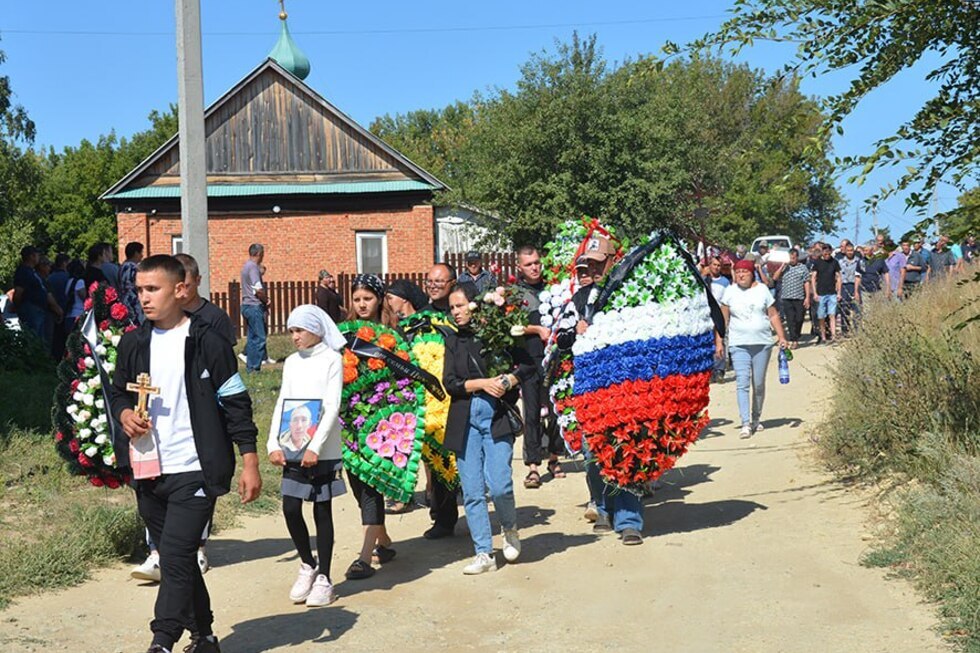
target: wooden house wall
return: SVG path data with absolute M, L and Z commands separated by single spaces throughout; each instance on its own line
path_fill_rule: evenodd
M 205 128 L 208 179 L 212 182 L 229 183 L 269 183 L 279 181 L 309 183 L 336 181 L 399 180 L 419 178 L 387 153 L 377 147 L 280 73 L 267 69 L 207 117 Z M 171 185 L 179 182 L 179 152 L 176 145 L 147 170 L 132 186 Z

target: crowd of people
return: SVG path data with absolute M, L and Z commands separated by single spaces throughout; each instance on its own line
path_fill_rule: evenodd
M 858 329 L 862 310 L 874 298 L 902 301 L 925 284 L 963 271 L 977 261 L 977 246 L 973 235 L 954 245 L 948 237 L 939 235 L 930 244 L 924 236 L 915 235 L 897 244 L 879 234 L 873 243 L 858 246 L 844 238 L 836 248 L 825 242 L 814 242 L 808 247 L 795 247 L 776 255 L 764 241 L 755 253 L 740 245 L 730 257 L 714 251 L 702 261 L 702 274 L 719 302 L 726 288 L 734 281 L 736 265 L 744 260 L 752 263 L 754 281 L 769 290 L 786 332 L 789 348 L 798 348 L 806 321 L 811 323 L 810 335 L 819 343 L 831 344 Z M 723 359 L 716 370 L 721 377 L 725 366 Z M 723 272 L 730 265 L 731 273 Z
M 311 606 L 325 606 L 337 599 L 331 569 L 334 541 L 332 501 L 350 490 L 359 508 L 363 537 L 358 555 L 343 574 L 350 582 L 370 578 L 398 555 L 384 515 L 414 508 L 410 503 L 392 501 L 348 468 L 345 483 L 340 416 L 347 340 L 337 325 L 349 320 L 393 327 L 420 311 L 441 315 L 454 327 L 445 334 L 445 366 L 439 380 L 449 398 L 444 447 L 455 455 L 460 485 L 455 490 L 427 475 L 425 498 L 432 524 L 421 534 L 429 541 L 455 536 L 460 494 L 475 557 L 460 570 L 469 576 L 497 569 L 488 500 L 494 503 L 504 561 L 516 562 L 521 554 L 512 468 L 517 435 L 523 435 L 524 488 L 540 488 L 544 469 L 553 480 L 565 477 L 558 456 L 565 451 L 544 385 L 545 343 L 554 340 L 564 349 L 590 327 L 586 319 L 563 331 L 542 326 L 538 304 L 545 287 L 540 252 L 531 246 L 518 248 L 513 285 L 529 315 L 522 340 L 507 352 L 487 352 L 470 323 L 475 299 L 498 284 L 475 251 L 467 255 L 464 274 L 441 262 L 430 267 L 423 288 L 403 279 L 387 285 L 376 275 L 355 275 L 348 307 L 337 292 L 334 276 L 320 270 L 315 302 L 294 308 L 286 322 L 295 352 L 286 359 L 265 453 L 281 469 L 282 516 L 301 562 L 288 599 Z M 161 476 L 134 482 L 151 555 L 132 575 L 159 581 L 151 653 L 168 653 L 187 630 L 192 653 L 218 651 L 204 574 L 209 566 L 204 548 L 217 497 L 230 491 L 235 464 L 232 445 L 237 445 L 244 466 L 236 488 L 244 503 L 257 498 L 262 483 L 257 460 L 257 429 L 234 349 L 239 334 L 226 313 L 197 294 L 200 276 L 195 259 L 187 255 L 142 257 L 142 247 L 131 242 L 122 268 L 105 270 L 111 255 L 93 248 L 89 269 L 65 274 L 64 293 L 81 300 L 92 279 L 117 285 L 124 302 L 137 308 L 142 324 L 120 341 L 110 401 L 113 416 L 131 439 L 153 431 L 160 444 Z M 786 352 L 797 346 L 808 310 L 822 341 L 833 342 L 839 325 L 846 332 L 858 327 L 861 307 L 870 293 L 904 298 L 920 284 L 975 260 L 972 239 L 950 254 L 942 239 L 926 255 L 920 238 L 896 247 L 885 241 L 860 249 L 845 240 L 837 250 L 816 242 L 802 261 L 799 249 L 789 251 L 786 263 L 775 262 L 764 245 L 756 255 L 737 250 L 730 277 L 720 256 L 708 256 L 703 265 L 704 293 L 713 297 L 722 317 L 715 322 L 715 374 L 723 375 L 729 359 L 736 373 L 741 438 L 761 431 L 766 372 L 774 344 Z M 624 545 L 642 544 L 643 504 L 632 491 L 610 492 L 593 463 L 587 466 L 588 518 L 596 533 L 617 532 Z M 269 360 L 266 345 L 269 299 L 264 280 L 264 246 L 253 244 L 242 270 L 242 314 L 248 332 L 243 357 L 245 372 L 256 372 Z M 584 317 L 613 261 L 601 243 L 573 262 L 579 288 L 570 301 Z M 49 287 L 41 297 L 38 252 L 26 248 L 17 288 L 61 322 L 79 317 L 72 300 L 58 317 L 59 304 Z M 128 386 L 145 371 L 161 389 L 148 418 L 137 415 Z M 514 362 L 510 373 L 490 374 L 489 355 L 504 353 Z M 318 412 L 286 406 L 296 396 L 316 401 Z M 25 311 L 25 327 L 44 331 L 38 311 Z M 313 503 L 314 550 L 302 503 Z M 510 415 L 520 406 L 524 421 L 518 427 Z M 291 411 L 288 430 L 282 427 L 285 411 Z

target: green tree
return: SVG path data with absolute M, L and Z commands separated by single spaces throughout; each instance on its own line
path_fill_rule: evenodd
M 950 237 L 956 242 L 962 241 L 966 236 L 971 234 L 976 235 L 980 228 L 980 185 L 959 195 L 957 209 L 940 216 L 938 226 L 941 233 Z
M 32 243 L 34 238 L 34 201 L 41 178 L 41 168 L 39 160 L 29 147 L 33 142 L 35 134 L 35 126 L 22 106 L 13 103 L 13 93 L 9 77 L 0 74 L 0 190 L 0 247 L 0 283 L 6 284 L 20 260 L 19 252 L 22 247 Z M 0 66 L 6 59 L 4 52 L 0 50 Z
M 925 214 L 932 189 L 942 180 L 964 189 L 976 183 L 980 133 L 976 126 L 980 102 L 980 3 L 965 0 L 736 0 L 730 17 L 719 30 L 689 44 L 693 50 L 726 50 L 735 54 L 759 40 L 797 43 L 795 54 L 785 68 L 786 73 L 816 75 L 834 71 L 849 76 L 847 89 L 824 100 L 826 111 L 821 133 L 843 132 L 841 123 L 869 93 L 923 60 L 938 61 L 925 77 L 936 86 L 936 94 L 918 107 L 914 116 L 896 129 L 895 133 L 877 142 L 874 151 L 836 161 L 840 168 L 854 173 L 850 180 L 861 184 L 873 170 L 903 164 L 905 173 L 870 200 L 872 204 L 896 193 L 905 194 L 907 206 Z M 678 46 L 669 42 L 664 49 L 669 56 L 680 52 Z M 826 138 L 815 140 L 814 146 L 824 146 Z
M 115 216 L 111 206 L 99 199 L 100 195 L 177 132 L 177 118 L 176 107 L 172 105 L 166 113 L 154 111 L 149 116 L 151 127 L 128 138 L 118 139 L 114 132 L 100 138 L 94 143 L 84 139 L 78 146 L 68 147 L 57 153 L 52 150 L 47 157 L 47 167 L 40 191 L 44 220 L 40 223 L 41 242 L 55 250 L 81 257 L 92 244 L 102 241 L 116 242 Z
M 800 94 L 795 79 L 771 80 L 758 71 L 708 58 L 695 58 L 660 67 L 647 57 L 611 68 L 604 60 L 594 36 L 582 40 L 575 34 L 570 42 L 533 56 L 523 67 L 515 91 L 498 90 L 486 97 L 476 94 L 465 111 L 458 103 L 442 111 L 414 112 L 403 117 L 383 117 L 372 129 L 418 162 L 428 161 L 453 188 L 442 200 L 474 204 L 510 219 L 506 234 L 516 242 L 546 242 L 559 221 L 588 214 L 614 222 L 632 237 L 664 225 L 726 243 L 749 240 L 764 231 L 786 232 L 798 238 L 831 228 L 839 213 L 840 199 L 830 180 L 830 166 L 822 152 L 809 148 L 822 118 L 815 103 Z M 708 208 L 707 220 L 700 222 L 692 218 L 697 208 Z

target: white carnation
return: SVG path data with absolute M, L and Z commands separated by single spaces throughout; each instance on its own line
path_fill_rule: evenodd
M 108 439 L 106 434 L 104 433 L 100 433 L 100 434 L 96 436 L 95 440 L 94 440 L 96 444 L 100 445 L 105 443 Z
M 106 372 L 111 374 L 114 370 L 115 368 L 115 364 L 110 362 L 106 362 L 103 367 L 106 371 Z
M 81 401 L 86 405 L 91 407 L 94 403 L 94 399 L 93 395 L 89 394 L 83 395 Z
M 92 430 L 88 428 L 84 428 L 79 430 L 78 434 L 78 438 L 82 440 L 89 439 L 92 435 Z
M 114 453 L 104 456 L 103 457 L 103 461 L 105 465 L 110 466 L 115 466 L 116 460 Z
M 84 363 L 87 368 L 91 368 L 95 367 L 95 362 L 93 358 L 91 357 L 87 357 L 84 359 Z
M 84 451 L 85 455 L 91 458 L 98 454 L 98 447 L 94 445 L 87 447 Z
M 95 407 L 100 410 L 104 410 L 105 408 L 104 400 L 102 399 L 97 399 L 95 402 Z
M 96 354 L 103 357 L 106 355 L 107 351 L 105 346 L 100 344 L 96 348 Z
M 113 335 L 110 340 L 113 347 L 118 347 L 119 341 L 121 340 L 121 336 L 119 335 Z

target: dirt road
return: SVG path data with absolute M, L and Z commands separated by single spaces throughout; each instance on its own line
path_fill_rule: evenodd
M 810 462 L 810 432 L 828 394 L 824 371 L 828 349 L 805 349 L 798 352 L 792 384 L 781 386 L 771 365 L 763 432 L 744 442 L 737 437 L 734 381 L 713 387 L 712 427 L 647 503 L 645 541 L 640 547 L 623 547 L 614 535 L 595 536 L 582 516 L 586 490 L 581 467 L 567 463 L 568 478 L 548 482 L 539 490 L 516 489 L 524 551 L 521 560 L 492 574 L 466 578 L 459 570 L 472 551 L 464 526 L 453 540 L 430 542 L 420 537 L 428 522 L 425 510 L 389 518 L 390 528 L 399 557 L 367 581 L 340 581 L 360 542 L 356 507 L 347 495 L 336 506 L 337 540 L 332 569 L 341 599 L 328 608 L 312 609 L 292 605 L 286 597 L 298 563 L 279 514 L 256 518 L 214 538 L 208 548 L 215 568 L 206 576 L 215 608 L 216 628 L 225 653 L 340 650 L 351 651 L 587 651 L 904 652 L 947 651 L 933 630 L 934 614 L 903 581 L 886 580 L 883 572 L 860 566 L 868 517 L 864 495 L 834 483 Z M 126 564 L 98 572 L 90 582 L 70 590 L 24 599 L 0 614 L 0 651 L 144 652 L 156 589 L 129 579 Z

